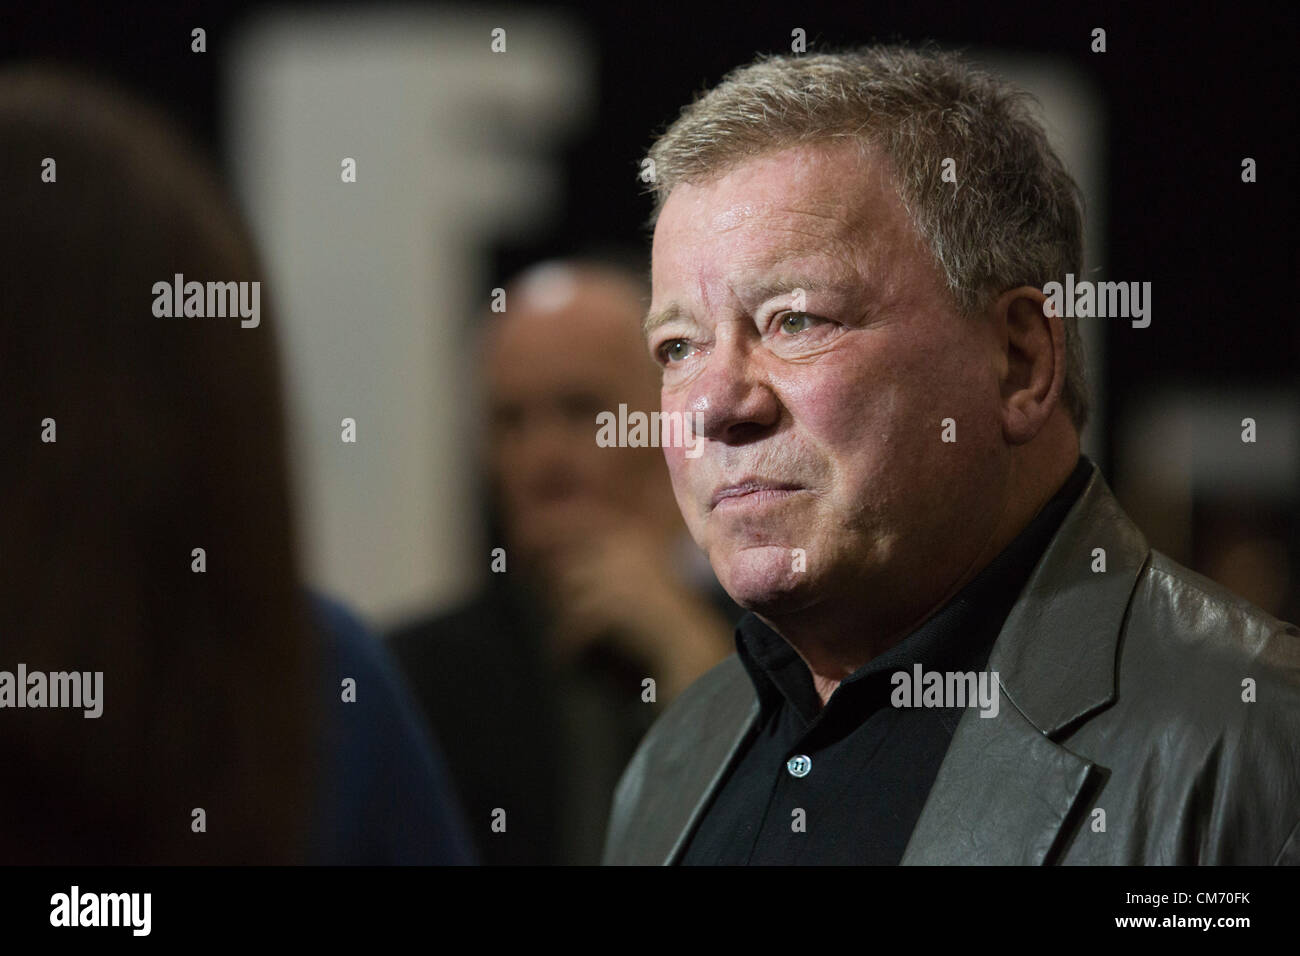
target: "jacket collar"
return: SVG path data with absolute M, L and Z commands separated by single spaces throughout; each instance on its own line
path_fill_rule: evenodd
M 983 718 L 973 709 L 963 715 L 902 860 L 903 864 L 1040 864 L 1048 861 L 1062 831 L 1085 792 L 1093 764 L 1052 741 L 1114 700 L 1116 658 L 1121 628 L 1136 582 L 1150 554 L 1147 542 L 1119 506 L 1095 465 L 1092 477 L 1037 566 L 997 639 L 987 668 L 998 673 L 1003 703 L 996 718 Z
M 1095 465 L 1091 479 L 1042 558 L 1003 627 L 988 666 L 1001 674 L 1003 691 L 1040 733 L 1052 737 L 1115 700 L 1115 664 L 1121 628 L 1136 581 L 1148 558 L 1150 548 L 1141 532 L 1123 512 Z

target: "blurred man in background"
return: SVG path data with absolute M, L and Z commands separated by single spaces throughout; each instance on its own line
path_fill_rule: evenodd
M 597 414 L 658 410 L 658 375 L 638 335 L 648 293 L 639 276 L 608 265 L 574 261 L 540 264 L 506 286 L 506 314 L 490 318 L 483 355 L 489 414 L 489 478 L 503 546 L 486 591 L 445 615 L 408 625 L 394 634 L 391 643 L 446 747 L 453 777 L 484 860 L 490 863 L 598 863 L 605 816 L 618 773 L 663 705 L 731 650 L 730 605 L 682 524 L 659 447 L 599 447 Z

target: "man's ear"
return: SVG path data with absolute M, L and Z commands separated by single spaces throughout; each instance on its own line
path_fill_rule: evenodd
M 1004 371 L 1000 385 L 1003 433 L 1008 444 L 1017 445 L 1027 443 L 1039 433 L 1059 404 L 1065 381 L 1065 333 L 1063 320 L 1044 305 L 1046 297 L 1041 290 L 1031 286 L 1021 286 L 1001 294 L 991 307 L 990 317 L 998 333 L 998 341 L 1005 350 L 998 367 Z

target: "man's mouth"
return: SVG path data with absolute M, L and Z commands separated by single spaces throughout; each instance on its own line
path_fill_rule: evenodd
M 792 483 L 760 478 L 747 478 L 720 487 L 711 495 L 710 510 L 721 508 L 729 509 L 733 508 L 767 504 L 782 500 L 801 490 L 803 487 Z

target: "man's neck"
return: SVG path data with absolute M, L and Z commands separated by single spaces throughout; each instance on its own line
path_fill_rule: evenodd
M 760 617 L 792 646 L 808 666 L 823 707 L 844 679 L 903 640 L 950 600 L 999 552 L 984 556 L 993 545 L 989 542 L 939 596 L 902 608 L 895 603 L 888 608 L 870 603 L 870 599 L 859 593 L 784 617 Z M 888 588 L 893 594 L 904 593 L 898 588 Z
M 1076 444 L 1074 455 L 1029 489 L 1018 488 L 1008 493 L 1001 505 L 999 517 L 982 543 L 971 549 L 971 556 L 960 569 L 948 575 L 948 585 L 904 606 L 898 605 L 898 594 L 917 593 L 913 587 L 884 586 L 872 594 L 859 587 L 847 587 L 842 597 L 787 615 L 759 617 L 788 642 L 808 666 L 823 706 L 845 678 L 907 637 L 944 606 L 1018 536 L 1067 480 L 1079 458 Z M 925 576 L 911 578 L 913 584 Z

